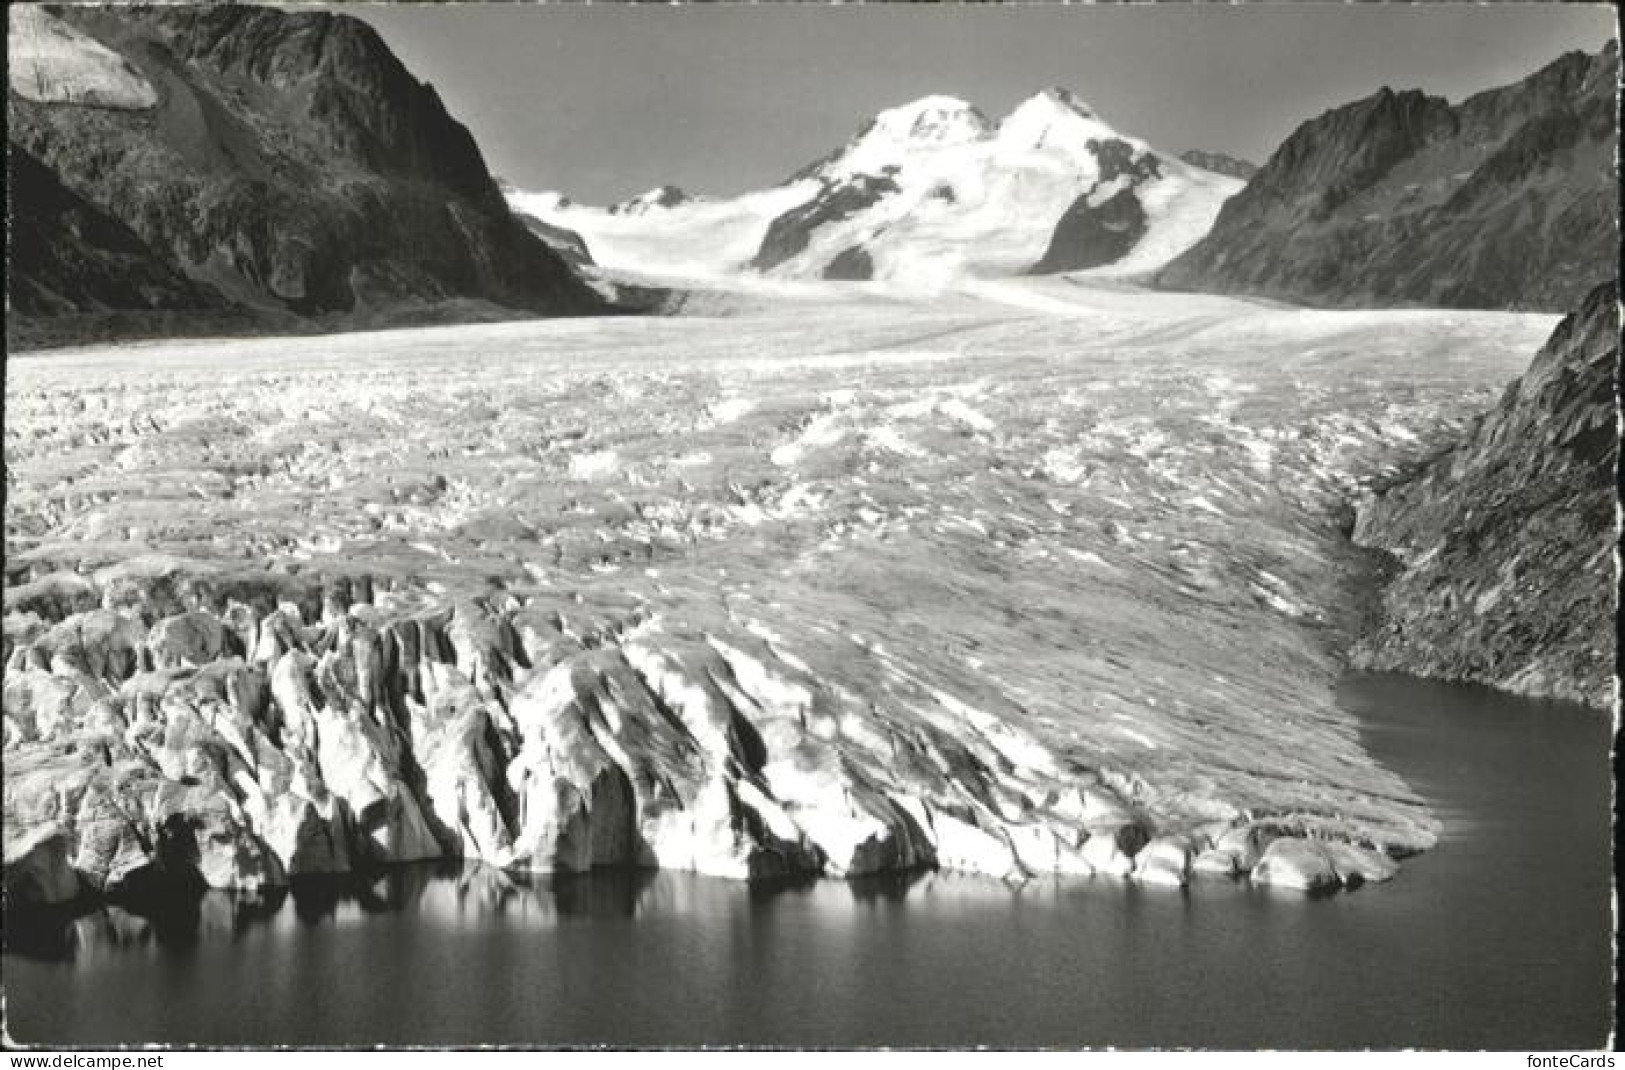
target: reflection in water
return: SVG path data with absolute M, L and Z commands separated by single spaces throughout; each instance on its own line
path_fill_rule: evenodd
M 672 872 L 606 871 L 570 876 L 522 876 L 475 864 L 415 864 L 359 878 L 300 879 L 289 891 L 252 896 L 210 892 L 162 911 L 137 903 L 5 920 L 8 1027 L 19 1041 L 347 1044 L 547 1044 L 868 1046 L 1387 1047 L 1585 1048 L 1603 1043 L 1610 1019 L 1607 718 L 1456 689 L 1378 679 L 1345 696 L 1367 721 L 1367 744 L 1433 803 L 1446 824 L 1440 848 L 1409 861 L 1395 883 L 1319 899 L 1219 880 L 1182 890 L 1085 879 L 1036 881 L 1020 886 L 942 873 L 748 886 Z
M 113 950 L 144 947 L 152 941 L 153 928 L 147 919 L 116 906 L 110 906 L 75 920 L 67 947 L 68 955 L 80 948 L 91 954 Z
M 541 875 L 514 873 L 476 862 L 442 860 L 393 866 L 367 875 L 310 875 L 293 880 L 290 887 L 247 892 L 211 890 L 166 901 L 148 894 L 74 912 L 41 909 L 11 920 L 4 932 L 6 952 L 45 962 L 66 962 L 111 951 L 156 946 L 178 952 L 206 941 L 235 942 L 253 927 L 278 923 L 291 899 L 292 916 L 301 926 L 350 925 L 376 915 L 401 914 L 442 925 L 486 925 L 489 918 L 504 918 L 528 927 L 554 924 L 564 919 L 633 919 L 644 913 L 679 915 L 728 907 L 739 895 L 760 906 L 782 897 L 814 898 L 822 905 L 841 897 L 859 905 L 902 904 L 914 893 L 928 894 L 940 904 L 1003 901 L 1014 893 L 1032 899 L 1057 885 L 1048 879 L 1017 888 L 980 878 L 917 871 L 829 883 L 805 876 L 742 885 L 660 870 L 607 868 L 588 873 Z
M 35 916 L 19 916 L 17 909 L 8 910 L 0 937 L 3 938 L 5 951 L 44 961 L 68 961 L 73 957 L 75 945 L 78 941 L 78 930 L 81 925 L 93 925 L 97 919 L 76 917 L 70 910 L 56 908 L 40 910 Z
M 344 896 L 344 881 L 337 877 L 313 876 L 298 880 L 292 890 L 296 918 L 304 924 L 315 925 L 334 916 L 340 901 Z
M 81 961 L 111 952 L 156 946 L 171 952 L 184 952 L 204 941 L 233 941 L 252 925 L 262 925 L 278 914 L 289 894 L 284 887 L 252 893 L 207 892 L 166 901 L 151 895 L 130 897 L 98 906 L 87 903 L 69 910 L 52 909 L 10 913 L 3 932 L 5 952 L 44 962 Z
M 847 883 L 854 901 L 860 903 L 873 903 L 882 901 L 890 903 L 901 903 L 925 875 L 921 870 L 903 874 L 887 874 L 855 878 Z
M 565 917 L 594 918 L 632 918 L 637 915 L 644 899 L 656 882 L 657 870 L 619 871 L 606 870 L 592 873 L 555 875 L 547 884 L 558 915 Z M 539 893 L 543 890 L 539 887 L 534 890 Z

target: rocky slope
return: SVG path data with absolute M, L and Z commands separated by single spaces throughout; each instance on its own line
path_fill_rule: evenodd
M 1358 660 L 1366 667 L 1489 684 L 1509 691 L 1610 707 L 1616 697 L 1615 662 L 1619 527 L 1617 510 L 1619 327 L 1617 283 L 1594 288 L 1576 313 L 1564 319 L 1523 376 L 1509 387 L 1498 405 L 1474 424 L 1459 442 L 1360 508 L 1355 539 L 1396 555 L 1397 571 L 1384 591 L 1380 627 L 1364 641 Z
M 579 274 L 596 266 L 589 248 L 580 235 L 563 227 L 554 225 L 536 216 L 516 210 L 514 215 L 533 235 L 542 241 L 561 259 Z
M 12 9 L 9 138 L 65 189 L 129 231 L 198 286 L 216 291 L 240 308 L 330 322 L 373 321 L 397 311 L 472 304 L 494 312 L 567 313 L 598 310 L 603 304 L 552 252 L 512 218 L 468 131 L 447 114 L 432 88 L 415 80 L 370 28 L 346 16 L 226 5 L 214 7 Z M 90 280 L 95 289 L 51 304 L 50 315 L 130 306 L 129 294 Z M 41 248 L 39 260 L 19 248 L 10 268 L 25 291 L 52 289 L 53 253 Z M 13 191 L 14 217 L 39 215 L 35 183 Z
M 663 185 L 611 206 L 608 210 L 612 215 L 643 214 L 651 210 L 669 208 L 685 203 L 690 199 L 684 191 L 678 187 L 670 185 Z
M 1091 140 L 1086 143 L 1097 156 L 1098 177 L 1093 187 L 1074 201 L 1059 220 L 1043 257 L 1031 268 L 1035 274 L 1062 272 L 1096 267 L 1123 259 L 1145 237 L 1151 221 L 1136 190 L 1141 186 L 1161 178 L 1164 165 L 1160 158 L 1119 139 Z
M 1257 165 L 1247 160 L 1231 156 L 1225 153 L 1191 149 L 1180 154 L 1180 159 L 1193 166 L 1244 180 L 1250 179 L 1259 169 Z
M 1415 305 L 1564 311 L 1576 306 L 1598 279 L 1610 274 L 1617 258 L 1616 95 L 1618 51 L 1613 43 L 1597 55 L 1570 53 L 1521 82 L 1475 95 L 1457 106 L 1415 90 L 1381 92 L 1303 123 L 1221 211 L 1210 234 L 1162 270 L 1157 281 L 1168 289 L 1255 294 L 1323 306 Z
M 617 270 L 656 276 L 723 276 L 757 272 L 784 279 L 879 280 L 895 287 L 929 289 L 965 279 L 1094 268 L 1128 274 L 1156 268 L 1198 239 L 1240 181 L 1155 152 L 1143 142 L 1120 135 L 1071 92 L 1055 88 L 1038 94 L 995 123 L 966 101 L 934 95 L 880 113 L 838 150 L 796 172 L 777 187 L 732 198 L 692 198 L 665 186 L 606 210 L 573 205 L 547 193 L 511 195 L 515 208 L 583 235 L 599 262 Z
M 132 230 L 63 186 L 55 174 L 22 148 L 8 145 L 8 188 L 14 203 L 22 208 L 10 218 L 9 253 L 12 263 L 24 269 L 11 276 L 8 295 L 12 314 L 46 315 L 100 308 L 163 310 L 222 309 L 228 304 L 216 290 L 187 278 L 173 259 L 147 245 Z

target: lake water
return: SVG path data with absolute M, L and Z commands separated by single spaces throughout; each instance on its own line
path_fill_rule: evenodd
M 892 1046 L 1362 1047 L 1579 1048 L 1604 1045 L 1613 1018 L 1609 724 L 1603 713 L 1392 677 L 1360 677 L 1345 684 L 1341 700 L 1367 723 L 1366 745 L 1429 800 L 1446 825 L 1438 848 L 1407 863 L 1396 882 L 1320 899 L 1212 881 L 1182 891 L 1096 880 L 1035 882 L 1017 890 L 986 880 L 948 876 L 765 889 L 672 873 L 609 873 L 521 882 L 485 868 L 406 867 L 371 885 L 309 885 L 255 905 L 213 893 L 194 910 L 151 920 L 111 908 L 56 925 L 7 926 L 4 981 L 11 1038 L 40 1043 L 699 1045 Z

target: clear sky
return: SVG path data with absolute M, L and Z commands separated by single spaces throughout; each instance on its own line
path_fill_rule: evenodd
M 1021 4 L 976 6 L 776 4 L 671 5 L 468 3 L 334 5 L 372 23 L 417 76 L 434 84 L 453 113 L 471 128 L 495 173 L 527 189 L 559 189 L 587 203 L 606 203 L 668 181 L 693 192 L 730 193 L 768 185 L 841 144 L 877 110 L 935 92 L 963 97 L 996 119 L 1021 100 L 1052 84 L 1072 88 L 1118 130 L 1173 153 L 1192 148 L 1226 151 L 1261 163 L 1302 120 L 1386 86 L 1423 88 L 1455 100 L 1480 89 L 1516 80 L 1571 49 L 1597 50 L 1617 32 L 1608 5 L 1532 3 L 1098 5 Z

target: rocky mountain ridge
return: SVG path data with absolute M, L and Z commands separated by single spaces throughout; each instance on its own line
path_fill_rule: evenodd
M 654 209 L 669 208 L 684 203 L 691 198 L 681 189 L 671 185 L 663 185 L 611 206 L 608 210 L 612 215 L 641 214 Z
M 1366 668 L 1481 683 L 1523 694 L 1610 707 L 1617 698 L 1615 633 L 1609 626 L 1618 610 L 1619 307 L 1616 282 L 1594 288 L 1577 311 L 1563 320 L 1522 377 L 1510 385 L 1498 405 L 1472 425 L 1457 443 L 1362 505 L 1354 539 L 1395 555 L 1396 571 L 1384 589 L 1379 624 L 1357 649 L 1356 662 Z
M 280 328 L 289 317 L 339 326 L 472 305 L 490 315 L 581 313 L 605 307 L 553 252 L 513 219 L 470 134 L 444 108 L 433 89 L 415 79 L 368 26 L 344 15 L 225 5 L 207 7 L 13 9 L 8 140 L 74 195 L 129 230 L 157 258 L 240 309 L 267 317 Z M 46 319 L 128 306 L 128 297 L 115 290 L 22 305 L 24 315 Z M 13 283 L 26 295 L 50 286 L 32 278 L 47 267 L 23 255 L 12 260 Z M 118 100 L 80 88 L 107 81 L 111 55 L 127 92 Z M 51 209 L 28 201 L 30 186 L 14 193 L 13 216 L 43 216 Z
M 1614 41 L 1598 54 L 1570 53 L 1518 83 L 1478 94 L 1457 105 L 1416 90 L 1387 89 L 1308 121 L 1297 129 L 1219 213 L 1210 233 L 1159 272 L 1158 284 L 1168 289 L 1253 294 L 1320 306 L 1361 307 L 1409 305 L 1563 311 L 1576 306 L 1598 279 L 1612 273 L 1618 253 L 1616 170 L 1618 49 Z
M 1247 160 L 1232 156 L 1225 153 L 1193 149 L 1180 153 L 1180 159 L 1193 166 L 1244 180 L 1251 178 L 1259 169 L 1258 165 Z
M 192 309 L 224 309 L 228 303 L 215 289 L 189 280 L 172 259 L 161 256 L 124 225 L 63 186 L 55 174 L 26 151 L 13 147 L 8 160 L 8 186 L 16 203 L 28 205 L 30 210 L 16 213 L 11 220 L 9 249 L 14 262 L 28 266 L 26 274 L 11 279 L 8 295 L 14 313 L 47 314 L 103 306 L 174 311 Z

